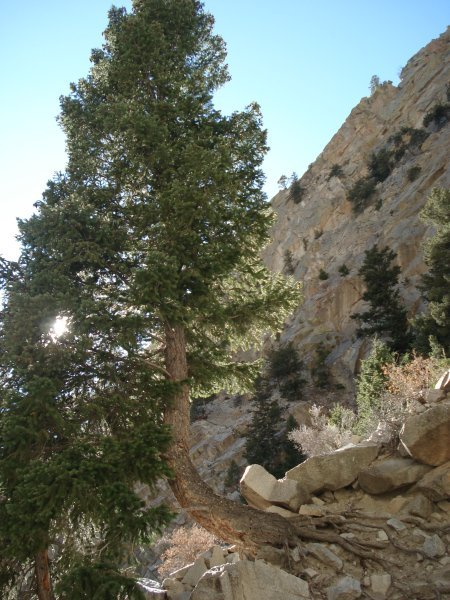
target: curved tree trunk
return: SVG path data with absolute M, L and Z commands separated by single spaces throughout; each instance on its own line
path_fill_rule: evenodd
M 167 459 L 174 476 L 169 484 L 178 502 L 199 524 L 224 541 L 238 544 L 253 552 L 260 546 L 268 544 L 279 547 L 298 543 L 298 534 L 293 526 L 285 519 L 277 514 L 267 513 L 232 501 L 216 494 L 200 477 L 189 456 L 190 413 L 189 390 L 188 385 L 183 385 L 166 410 L 165 421 L 172 429 L 172 443 Z M 165 365 L 172 381 L 182 382 L 187 380 L 188 371 L 184 328 L 180 325 L 171 326 L 166 325 L 166 336 Z
M 45 549 L 38 552 L 35 557 L 35 568 L 37 592 L 39 600 L 54 600 L 54 596 L 51 582 L 48 558 L 48 550 Z

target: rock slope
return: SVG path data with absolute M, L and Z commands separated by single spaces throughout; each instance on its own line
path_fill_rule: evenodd
M 357 274 L 366 250 L 377 244 L 380 248 L 388 246 L 396 252 L 403 279 L 401 294 L 411 314 L 415 314 L 422 306 L 417 284 L 426 267 L 423 262 L 421 248 L 422 239 L 432 232 L 419 220 L 419 213 L 433 187 L 449 188 L 450 182 L 449 157 L 450 126 L 428 127 L 429 135 L 420 148 L 410 148 L 399 161 L 389 177 L 378 185 L 371 205 L 359 215 L 354 215 L 346 194 L 356 181 L 367 174 L 367 161 L 371 154 L 383 148 L 391 136 L 405 127 L 421 129 L 424 116 L 437 103 L 446 102 L 446 87 L 450 82 L 450 28 L 412 57 L 402 71 L 398 88 L 386 82 L 369 97 L 362 99 L 317 159 L 299 181 L 305 192 L 298 205 L 289 198 L 289 190 L 282 190 L 271 200 L 276 219 L 272 234 L 273 240 L 264 252 L 264 261 L 274 272 L 285 269 L 286 252 L 290 253 L 295 277 L 304 283 L 304 300 L 289 322 L 281 338 L 281 342 L 292 340 L 308 359 L 319 342 L 324 342 L 330 352 L 327 360 L 338 382 L 348 385 L 361 357 L 367 350 L 362 341 L 354 338 L 356 326 L 350 315 L 362 309 L 362 283 Z M 342 176 L 329 178 L 332 165 L 340 165 Z M 409 172 L 412 167 L 421 167 L 417 179 L 410 181 Z M 344 263 L 351 273 L 343 277 L 338 270 Z M 322 268 L 328 275 L 328 279 L 320 280 L 319 273 Z

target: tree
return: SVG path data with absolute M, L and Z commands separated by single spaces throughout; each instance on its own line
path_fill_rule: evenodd
M 391 267 L 391 262 L 396 258 L 396 254 L 387 247 L 380 251 L 375 244 L 371 249 L 365 251 L 365 259 L 358 273 L 362 277 L 367 288 L 362 297 L 363 300 L 369 303 L 369 310 L 351 316 L 362 324 L 358 331 L 358 335 L 369 336 L 376 334 L 387 338 L 389 347 L 396 352 L 403 353 L 408 350 L 410 343 L 409 327 L 405 309 L 401 303 L 398 288 L 398 280 L 401 270 L 397 265 Z
M 289 438 L 289 433 L 299 426 L 292 417 L 285 422 L 282 416 L 282 410 L 277 400 L 272 398 L 272 392 L 268 380 L 258 377 L 256 384 L 256 391 L 253 401 L 255 408 L 252 420 L 246 435 L 245 457 L 249 464 L 259 464 L 276 477 L 283 477 L 286 471 L 302 462 L 305 458 L 299 450 Z
M 434 188 L 421 214 L 422 219 L 435 228 L 435 234 L 424 243 L 424 260 L 430 270 L 423 275 L 421 288 L 428 303 L 428 309 L 427 313 L 418 317 L 415 328 L 415 345 L 419 351 L 429 354 L 431 350 L 430 343 L 430 337 L 434 339 L 443 349 L 447 356 L 450 356 L 450 190 Z
M 371 94 L 374 94 L 376 90 L 380 87 L 382 86 L 381 81 L 378 75 L 373 75 L 371 78 L 369 87 Z
M 225 386 L 248 384 L 259 367 L 233 361 L 234 351 L 259 342 L 263 332 L 280 329 L 285 317 L 299 301 L 299 288 L 281 276 L 270 275 L 259 260 L 272 221 L 263 192 L 261 164 L 266 150 L 266 138 L 257 104 L 225 117 L 212 104 L 213 92 L 228 79 L 223 40 L 212 34 L 213 20 L 198 0 L 134 0 L 132 12 L 112 7 L 103 48 L 92 51 L 90 75 L 71 86 L 71 94 L 61 99 L 60 123 L 67 137 L 68 169 L 50 181 L 34 216 L 20 224 L 22 253 L 18 263 L 2 262 L 2 279 L 7 291 L 0 332 L 2 393 L 0 480 L 2 488 L 0 538 L 3 573 L 10 583 L 17 574 L 17 564 L 34 563 L 39 600 L 53 599 L 48 556 L 61 524 L 72 525 L 62 541 L 64 550 L 71 546 L 78 558 L 78 584 L 89 571 L 92 585 L 98 574 L 111 572 L 113 542 L 145 536 L 168 518 L 165 509 L 147 511 L 133 493 L 132 485 L 137 479 L 150 484 L 170 470 L 170 484 L 178 500 L 198 522 L 223 539 L 253 548 L 268 541 L 281 547 L 299 537 L 283 518 L 238 505 L 218 496 L 201 480 L 188 455 L 190 393 L 206 396 Z M 98 525 L 94 533 L 106 562 L 85 559 L 74 536 L 92 523 Z M 59 316 L 67 319 L 68 331 L 55 341 L 49 333 L 50 324 Z M 61 571 L 71 561 L 62 552 Z M 85 597 L 92 597 L 92 586 L 85 584 Z M 167 426 L 172 434 L 168 449 Z
M 362 361 L 361 371 L 357 381 L 357 389 L 356 402 L 358 409 L 358 420 L 355 426 L 355 430 L 359 433 L 366 434 L 373 430 L 377 423 L 382 401 L 382 396 L 385 390 L 388 378 L 384 370 L 385 365 L 392 363 L 394 359 L 386 344 L 375 338 L 373 344 L 370 354 L 367 359 Z

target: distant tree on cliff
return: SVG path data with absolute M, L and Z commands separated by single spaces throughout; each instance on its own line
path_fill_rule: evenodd
M 442 348 L 448 358 L 450 354 L 450 190 L 434 188 L 421 214 L 422 219 L 435 228 L 435 234 L 424 243 L 424 260 L 430 270 L 423 275 L 421 288 L 428 303 L 428 309 L 426 313 L 418 317 L 415 324 L 415 345 L 418 350 L 426 354 L 431 352 L 430 338 Z
M 360 323 L 358 334 L 362 336 L 371 336 L 376 335 L 385 338 L 391 350 L 401 353 L 406 352 L 410 345 L 410 336 L 406 310 L 402 304 L 398 289 L 398 279 L 401 271 L 400 267 L 390 265 L 397 255 L 387 247 L 380 251 L 375 244 L 371 249 L 365 251 L 365 259 L 358 273 L 363 279 L 366 286 L 362 299 L 369 303 L 369 310 L 351 316 Z

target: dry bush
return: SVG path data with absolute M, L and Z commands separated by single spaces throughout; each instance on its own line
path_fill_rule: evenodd
M 387 378 L 386 388 L 388 393 L 403 398 L 405 402 L 411 402 L 420 400 L 423 394 L 423 390 L 434 387 L 435 384 L 445 367 L 442 360 L 431 357 L 429 358 L 413 355 L 411 362 L 402 365 L 388 364 L 384 366 L 383 371 Z
M 387 379 L 377 415 L 378 420 L 383 422 L 397 434 L 406 417 L 416 412 L 424 400 L 424 391 L 433 387 L 441 374 L 446 367 L 443 360 L 432 357 L 426 358 L 414 354 L 412 360 L 405 364 L 397 364 L 393 363 L 384 365 L 383 372 Z
M 173 572 L 195 561 L 197 557 L 219 541 L 210 532 L 196 524 L 189 526 L 183 526 L 173 531 L 165 540 L 170 545 L 163 553 L 161 557 L 163 561 L 162 565 L 158 568 L 158 574 L 163 579 Z
M 289 438 L 309 457 L 332 452 L 350 442 L 352 438 L 351 425 L 354 419 L 354 414 L 350 410 L 336 407 L 329 416 L 325 414 L 322 408 L 315 404 L 309 409 L 311 420 L 311 426 L 300 425 L 300 428 L 294 430 L 289 434 Z

